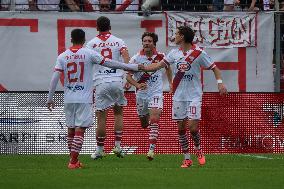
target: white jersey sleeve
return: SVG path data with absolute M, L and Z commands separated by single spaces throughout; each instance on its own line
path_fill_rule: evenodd
M 174 63 L 175 59 L 175 56 L 174 56 L 176 52 L 176 49 L 171 50 L 164 58 L 163 61 L 166 65 L 167 67 Z
M 197 59 L 197 60 L 200 65 L 201 66 L 205 68 L 206 69 L 212 69 L 216 66 L 214 62 L 211 58 L 206 52 L 202 50 L 201 54 L 200 55 Z
M 56 61 L 56 64 L 54 70 L 55 71 L 63 72 L 64 70 L 64 66 L 61 60 L 60 56 L 59 55 Z
M 92 60 L 94 64 L 102 64 L 105 58 L 100 54 L 98 52 L 94 51 L 92 51 L 91 54 L 91 60 Z

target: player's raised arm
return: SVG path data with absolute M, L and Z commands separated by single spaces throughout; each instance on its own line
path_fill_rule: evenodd
M 227 94 L 227 90 L 224 84 L 223 83 L 221 75 L 221 72 L 217 66 L 216 65 L 213 69 L 212 67 L 212 70 L 214 74 L 217 81 L 218 87 L 218 89 L 221 95 L 223 95 Z

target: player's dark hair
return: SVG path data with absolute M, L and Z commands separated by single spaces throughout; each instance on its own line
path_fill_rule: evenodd
M 84 44 L 85 42 L 85 32 L 81 29 L 75 29 L 71 31 L 71 35 L 72 43 L 77 44 Z
M 156 44 L 158 41 L 158 35 L 152 32 L 144 32 L 141 39 L 142 39 L 142 43 L 144 38 L 145 37 L 147 36 L 152 37 L 154 45 L 156 46 Z
M 110 25 L 110 21 L 109 18 L 108 18 L 104 16 L 100 16 L 97 20 L 97 27 L 98 31 L 103 32 L 107 31 L 111 29 Z
M 192 43 L 195 35 L 195 33 L 190 27 L 186 26 L 179 26 L 177 29 L 179 30 L 179 34 L 183 35 L 184 37 L 184 42 L 187 43 Z

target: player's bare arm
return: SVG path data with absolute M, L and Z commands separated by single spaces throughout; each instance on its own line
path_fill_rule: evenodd
M 126 77 L 126 79 L 130 84 L 134 86 L 139 90 L 145 90 L 147 88 L 147 84 L 145 83 L 139 83 L 135 80 L 133 78 L 131 73 L 128 73 Z
M 127 63 L 131 60 L 130 59 L 129 53 L 127 49 L 125 49 L 121 51 L 121 56 L 123 59 L 125 63 Z
M 53 74 L 50 84 L 48 96 L 47 103 L 47 107 L 51 112 L 53 108 L 54 110 L 55 105 L 53 100 L 53 96 L 55 92 L 57 84 L 58 84 L 60 77 L 60 73 L 62 72 L 57 71 L 56 70 Z
M 121 56 L 123 59 L 125 63 L 127 63 L 131 60 L 130 59 L 129 53 L 127 49 L 125 49 L 121 51 Z M 127 80 L 127 82 L 125 84 L 124 88 L 125 90 L 129 90 L 130 89 L 132 84 Z
M 217 66 L 215 66 L 212 70 L 214 74 L 217 81 L 218 87 L 218 89 L 220 93 L 220 95 L 224 95 L 227 94 L 227 90 L 224 84 L 223 83 L 220 68 L 219 70 Z
M 170 66 L 166 67 L 165 67 L 167 79 L 168 79 L 169 86 L 170 92 L 169 90 L 170 95 L 173 91 L 172 82 L 172 70 Z

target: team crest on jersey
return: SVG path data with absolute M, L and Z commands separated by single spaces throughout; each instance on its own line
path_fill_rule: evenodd
M 181 62 L 177 64 L 177 69 L 182 72 L 189 71 L 191 69 L 191 65 L 187 62 Z

